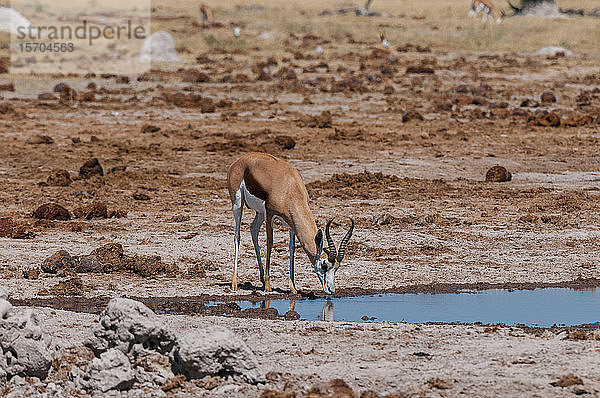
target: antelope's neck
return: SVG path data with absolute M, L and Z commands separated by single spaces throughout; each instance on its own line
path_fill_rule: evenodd
M 313 216 L 307 205 L 306 208 L 299 208 L 297 212 L 293 212 L 290 216 L 291 227 L 294 229 L 296 235 L 312 264 L 314 265 L 316 260 L 316 245 L 314 240 L 317 232 L 316 224 Z

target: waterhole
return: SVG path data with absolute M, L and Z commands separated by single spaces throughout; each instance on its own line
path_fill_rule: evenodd
M 248 300 L 238 300 L 221 297 L 217 300 L 209 296 L 199 297 L 155 297 L 133 298 L 142 302 L 158 314 L 171 314 L 204 315 L 270 319 L 295 319 L 358 322 L 393 322 L 424 323 L 428 322 L 449 323 L 520 324 L 539 327 L 592 325 L 600 323 L 600 288 L 576 289 L 555 287 L 530 290 L 464 290 L 453 293 L 410 293 L 398 294 L 387 293 L 364 296 L 306 299 L 269 299 L 260 295 L 251 295 Z M 71 311 L 98 313 L 103 310 L 109 299 L 100 298 L 55 297 L 13 301 L 13 305 L 42 306 Z
M 543 327 L 591 324 L 600 321 L 600 288 L 581 290 L 575 290 L 567 288 L 545 288 L 532 290 L 501 290 L 467 291 L 456 293 L 432 294 L 419 293 L 415 294 L 381 294 L 370 296 L 347 297 L 313 300 L 299 300 L 294 303 L 287 300 L 273 300 L 267 304 L 282 314 L 292 308 L 302 319 L 315 320 L 360 322 L 369 321 L 377 321 L 419 323 L 433 322 L 448 323 L 491 323 L 520 324 Z M 248 302 L 237 302 L 242 309 L 258 306 Z

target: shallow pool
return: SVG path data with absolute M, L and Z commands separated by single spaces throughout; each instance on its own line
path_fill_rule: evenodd
M 292 307 L 300 315 L 301 319 L 337 321 L 381 321 L 419 323 L 431 322 L 492 323 L 521 324 L 546 327 L 554 325 L 565 326 L 586 324 L 600 321 L 600 288 L 584 290 L 575 290 L 567 288 L 545 288 L 532 290 L 491 290 L 436 294 L 382 294 L 367 296 L 334 298 L 330 300 L 323 299 L 290 301 L 290 300 L 272 300 L 253 304 L 247 301 L 236 301 L 242 309 L 254 307 L 271 307 L 277 309 L 280 314 L 284 314 Z

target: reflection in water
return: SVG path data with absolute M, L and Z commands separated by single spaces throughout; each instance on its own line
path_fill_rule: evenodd
M 322 308 L 321 313 L 316 318 L 317 320 L 328 321 L 334 321 L 334 305 L 333 301 L 328 299 L 324 304 Z M 271 308 L 271 300 L 267 300 L 261 301 L 259 305 L 261 309 L 267 309 Z M 291 299 L 289 303 L 288 311 L 290 312 L 295 311 L 297 300 Z M 279 309 L 275 306 L 274 308 Z
M 287 319 L 358 322 L 369 320 L 417 323 L 430 322 L 458 322 L 471 323 L 475 322 L 516 324 L 549 327 L 555 324 L 578 325 L 600 321 L 598 309 L 600 302 L 600 288 L 588 290 L 575 290 L 567 288 L 545 288 L 532 290 L 492 290 L 472 292 L 435 294 L 414 293 L 400 294 L 384 293 L 370 296 L 340 297 L 329 300 L 321 299 L 306 299 L 296 300 L 280 299 L 266 300 L 259 305 L 263 308 L 275 308 L 280 315 L 287 314 Z M 258 303 L 238 301 L 241 309 L 257 307 Z
M 319 320 L 328 321 L 334 321 L 334 305 L 332 301 L 328 299 L 322 309 L 321 315 L 319 316 Z

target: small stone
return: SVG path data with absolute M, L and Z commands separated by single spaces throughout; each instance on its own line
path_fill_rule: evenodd
M 36 209 L 33 213 L 33 217 L 38 219 L 57 220 L 61 220 L 63 221 L 70 220 L 71 216 L 68 210 L 61 206 L 55 203 L 48 203 L 42 205 Z
M 174 276 L 179 270 L 177 266 L 171 266 L 166 264 L 162 262 L 161 257 L 156 255 L 150 256 L 141 256 L 137 255 L 131 260 L 134 273 L 144 277 L 149 277 L 166 274 L 170 276 Z
M 28 226 L 20 223 L 17 223 L 13 226 L 11 236 L 14 239 L 29 239 L 35 237 L 34 233 L 28 229 Z
M 63 82 L 57 83 L 54 87 L 53 91 L 58 93 L 62 92 L 71 88 L 69 85 Z
M 486 174 L 486 182 L 506 182 L 512 180 L 512 175 L 506 168 L 502 166 L 496 165 L 489 169 Z
M 300 314 L 293 310 L 288 310 L 284 315 L 284 320 L 288 320 L 287 321 L 300 319 Z
M 296 144 L 296 142 L 292 137 L 285 135 L 279 135 L 275 137 L 275 143 L 283 149 L 288 150 L 290 150 L 294 148 Z
M 91 176 L 96 175 L 103 176 L 104 174 L 103 169 L 99 162 L 97 158 L 92 158 L 84 163 L 81 167 L 79 173 L 80 177 L 88 178 Z
M 560 377 L 558 381 L 550 383 L 551 385 L 555 387 L 559 387 L 563 388 L 568 387 L 575 385 L 584 385 L 583 381 L 580 377 L 575 375 L 571 373 L 567 374 L 567 375 Z
M 91 219 L 106 218 L 108 217 L 107 206 L 103 202 L 96 201 L 88 205 L 76 208 L 73 212 L 76 217 L 83 219 L 89 220 Z
M 109 272 L 125 270 L 128 266 L 129 261 L 125 255 L 122 245 L 118 243 L 109 243 L 93 250 L 90 254 L 95 255 L 102 265 L 104 272 Z
M 26 141 L 26 143 L 32 145 L 49 144 L 53 144 L 54 142 L 53 138 L 45 135 L 34 135 Z
M 99 258 L 95 255 L 89 254 L 91 255 L 85 255 L 74 259 L 75 264 L 75 272 L 80 273 L 99 273 L 104 271 L 104 267 L 102 263 Z
M 308 391 L 307 396 L 312 397 L 325 397 L 348 398 L 352 398 L 356 396 L 356 395 L 352 389 L 344 380 L 340 379 L 334 379 L 327 382 L 322 382 L 315 385 Z
M 133 199 L 141 201 L 147 201 L 151 199 L 150 196 L 144 193 L 138 192 L 137 192 L 132 195 Z
M 554 94 L 554 93 L 548 91 L 543 93 L 542 94 L 540 98 L 542 103 L 552 103 L 556 102 L 556 98 Z
M 149 124 L 144 124 L 141 129 L 140 132 L 143 134 L 149 133 L 153 133 L 157 132 L 161 130 L 161 127 Z
M 38 279 L 40 274 L 40 270 L 37 268 L 27 268 L 29 269 L 25 269 L 21 272 L 23 273 L 23 278 L 26 279 L 31 280 Z
M 193 69 L 189 69 L 183 72 L 182 80 L 183 82 L 192 83 L 199 83 L 208 82 L 210 81 L 210 77 L 206 73 Z
M 527 99 L 523 101 L 522 101 L 520 105 L 521 107 L 525 107 L 534 108 L 539 107 L 539 103 L 536 101 L 532 99 Z
M 108 218 L 126 218 L 127 216 L 127 211 L 123 209 L 113 209 L 108 212 Z
M 53 169 L 47 179 L 44 185 L 51 186 L 69 186 L 72 182 L 70 174 L 67 170 L 61 169 Z
M 38 99 L 41 100 L 57 100 L 58 98 L 54 95 L 51 93 L 41 93 L 38 95 Z
M 428 386 L 433 389 L 433 388 L 442 390 L 451 389 L 453 384 L 446 380 L 436 377 L 432 378 L 430 378 L 427 382 Z
M 95 93 L 92 91 L 88 91 L 81 94 L 80 99 L 80 101 L 85 102 L 94 102 L 95 100 Z
M 41 267 L 42 271 L 48 273 L 52 274 L 56 274 L 60 271 L 67 269 L 73 269 L 75 264 L 73 259 L 69 253 L 65 250 L 60 250 L 55 253 L 49 257 L 44 260 Z
M 386 85 L 384 88 L 383 94 L 386 95 L 391 95 L 395 93 L 395 91 L 394 87 L 390 85 Z
M 415 120 L 423 121 L 424 117 L 418 112 L 413 110 L 409 110 L 411 111 L 404 112 L 402 116 L 402 122 L 404 123 Z

